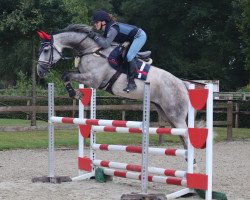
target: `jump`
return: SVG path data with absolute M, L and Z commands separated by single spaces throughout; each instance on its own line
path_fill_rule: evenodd
M 89 37 L 89 34 L 92 30 L 90 26 L 84 25 L 70 25 L 54 35 L 50 35 L 42 31 L 39 34 L 42 40 L 39 55 L 37 70 L 38 75 L 42 78 L 46 76 L 48 72 L 52 69 L 59 60 L 65 58 L 62 52 L 64 48 L 69 48 L 75 51 L 79 55 L 80 59 L 78 66 L 78 71 L 74 72 L 65 72 L 62 77 L 66 88 L 69 93 L 69 96 L 77 99 L 81 98 L 80 93 L 72 88 L 71 81 L 75 81 L 96 89 L 103 89 L 117 96 L 133 99 L 143 99 L 143 94 L 144 80 L 135 79 L 137 87 L 136 89 L 128 93 L 122 90 L 127 86 L 127 78 L 126 74 L 120 72 L 111 67 L 108 57 L 117 47 L 117 45 L 102 50 L 94 40 Z M 186 118 L 187 118 L 189 99 L 187 87 L 189 83 L 178 78 L 164 70 L 154 66 L 150 66 L 149 70 L 146 74 L 145 81 L 150 82 L 151 88 L 150 96 L 151 102 L 155 104 L 159 115 L 162 119 L 169 122 L 174 128 L 187 128 Z M 187 147 L 187 140 L 185 136 L 180 136 L 185 150 Z M 143 61 L 141 65 L 145 65 Z

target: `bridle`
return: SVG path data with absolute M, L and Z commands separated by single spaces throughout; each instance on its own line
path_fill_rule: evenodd
M 47 61 L 38 61 L 39 64 L 42 64 L 42 66 L 46 66 L 47 71 L 48 70 L 52 69 L 55 64 L 61 59 L 64 60 L 68 60 L 74 58 L 72 57 L 67 57 L 62 54 L 63 53 L 59 51 L 53 43 L 53 36 L 52 39 L 49 41 L 43 41 L 41 44 L 41 46 L 39 50 L 38 56 L 40 56 L 46 47 L 50 46 L 51 51 L 50 52 L 49 60 Z M 54 54 L 54 49 L 60 56 L 61 57 L 57 60 L 54 60 L 53 58 Z M 82 43 L 84 40 L 88 38 L 89 34 L 87 34 L 78 44 L 78 45 Z

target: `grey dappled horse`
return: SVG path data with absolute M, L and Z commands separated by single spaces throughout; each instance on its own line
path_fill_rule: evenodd
M 58 60 L 63 59 L 62 51 L 65 48 L 69 48 L 76 51 L 81 57 L 78 69 L 80 72 L 67 72 L 62 77 L 65 83 L 66 88 L 72 96 L 78 95 L 70 85 L 70 81 L 76 81 L 92 88 L 105 88 L 105 87 L 111 78 L 116 72 L 109 64 L 106 58 L 94 53 L 100 48 L 95 41 L 88 37 L 88 33 L 92 28 L 86 25 L 71 25 L 51 36 L 43 32 L 38 32 L 43 41 L 40 49 L 37 70 L 38 74 L 41 78 L 45 76 Z M 163 120 L 168 121 L 173 127 L 180 128 L 187 128 L 186 118 L 187 118 L 189 99 L 187 87 L 188 83 L 183 81 L 166 71 L 162 69 L 152 66 L 148 74 L 146 81 L 150 83 L 151 90 L 150 93 L 151 102 L 155 104 L 159 115 L 161 116 Z M 117 96 L 133 99 L 143 99 L 144 83 L 142 80 L 135 79 L 138 88 L 128 93 L 123 91 L 127 83 L 127 75 L 122 73 L 112 86 L 112 93 Z M 108 56 L 115 47 L 111 46 L 109 48 L 102 50 L 102 54 Z M 181 137 L 184 148 L 187 148 L 187 138 Z

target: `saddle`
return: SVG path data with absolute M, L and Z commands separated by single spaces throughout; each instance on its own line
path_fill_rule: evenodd
M 118 46 L 112 51 L 108 57 L 108 60 L 111 67 L 118 71 L 118 72 L 127 74 L 129 64 L 126 61 L 126 59 L 124 59 L 127 53 L 127 49 L 129 48 L 122 46 L 124 45 L 119 45 L 121 46 Z M 151 51 L 147 51 L 143 52 L 140 52 L 137 54 L 135 58 L 137 66 L 137 69 L 135 73 L 135 78 L 142 80 L 146 80 L 148 72 L 150 68 L 150 64 L 152 63 L 152 59 L 150 58 L 151 54 Z
M 147 62 L 145 63 L 151 65 L 153 61 L 151 57 L 150 58 L 151 54 L 151 51 L 146 51 L 142 52 L 138 52 L 136 56 L 136 58 L 144 62 Z M 129 48 L 131 44 L 130 42 L 125 42 L 120 46 L 121 48 L 123 58 L 125 58 L 126 55 Z

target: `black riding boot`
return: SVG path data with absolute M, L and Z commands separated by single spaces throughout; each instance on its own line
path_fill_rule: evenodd
M 127 87 L 122 90 L 128 92 L 135 89 L 136 89 L 137 86 L 136 85 L 134 79 L 134 75 L 136 68 L 136 62 L 134 59 L 129 62 L 128 78 L 128 82 Z

